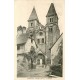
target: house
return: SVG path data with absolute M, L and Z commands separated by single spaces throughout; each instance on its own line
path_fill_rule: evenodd
M 51 65 L 55 65 L 62 64 L 62 61 L 59 60 L 62 60 L 63 56 L 63 34 L 61 34 L 59 38 L 57 40 L 52 46 L 50 49 L 51 51 Z

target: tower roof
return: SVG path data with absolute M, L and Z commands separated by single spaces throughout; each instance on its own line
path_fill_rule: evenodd
M 35 8 L 36 7 L 34 7 L 28 20 L 28 21 L 37 19 L 38 20 L 37 14 Z
M 52 16 L 57 15 L 55 8 L 53 3 L 51 3 L 50 7 L 46 16 L 47 17 L 48 17 Z

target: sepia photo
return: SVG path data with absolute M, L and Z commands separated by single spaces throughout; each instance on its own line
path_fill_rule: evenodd
M 14 18 L 15 36 L 15 74 L 16 80 L 20 78 L 20 80 L 24 80 L 24 78 L 26 78 L 25 80 L 31 78 L 36 78 L 34 79 L 43 78 L 41 79 L 48 78 L 54 78 L 56 80 L 58 78 L 63 78 L 60 80 L 65 80 L 63 79 L 64 75 L 64 53 L 63 48 L 64 36 L 63 38 L 64 32 L 64 0 L 14 0 Z

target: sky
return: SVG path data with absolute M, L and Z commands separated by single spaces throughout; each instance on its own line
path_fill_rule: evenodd
M 46 16 L 49 9 L 51 3 L 53 3 L 55 7 L 56 11 L 58 15 L 59 21 L 58 19 L 58 23 L 61 33 L 62 33 L 64 29 L 63 30 L 64 26 L 64 0 L 14 0 L 14 25 L 16 28 L 20 25 L 27 27 L 28 27 L 28 21 L 26 20 L 28 20 L 34 6 L 36 10 L 36 12 L 40 22 L 45 26 L 46 22 Z

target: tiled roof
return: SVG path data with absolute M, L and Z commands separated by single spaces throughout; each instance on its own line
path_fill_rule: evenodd
M 28 21 L 37 19 L 38 20 L 37 14 L 35 8 L 33 8 L 32 12 L 28 20 Z
M 18 36 L 17 37 L 17 44 L 21 44 L 26 43 L 26 42 L 28 38 L 28 34 L 24 33 L 26 34 L 22 34 Z
M 54 4 L 52 2 L 50 6 L 50 7 L 46 16 L 47 17 L 53 16 L 58 14 L 56 12 L 55 9 Z

